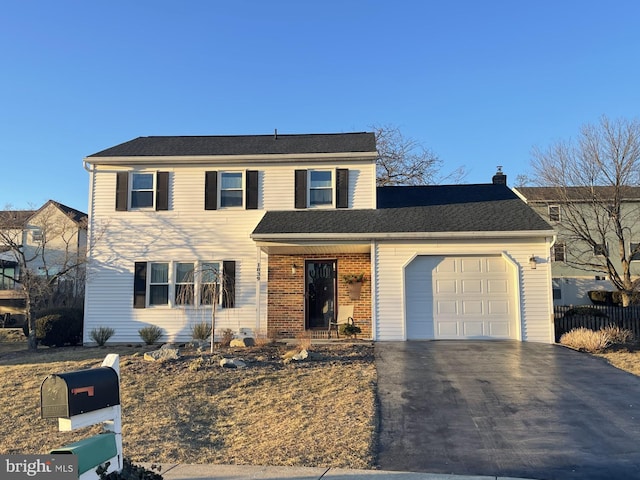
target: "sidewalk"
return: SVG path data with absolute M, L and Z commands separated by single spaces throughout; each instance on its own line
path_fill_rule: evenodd
M 311 467 L 275 467 L 228 465 L 197 465 L 175 464 L 162 464 L 160 473 L 164 480 L 275 480 L 284 479 L 288 480 L 358 480 L 375 478 L 381 480 L 387 478 L 395 480 L 525 480 L 508 477 L 480 476 L 462 476 L 443 474 L 366 470 L 357 470 Z M 148 469 L 150 464 L 141 464 Z

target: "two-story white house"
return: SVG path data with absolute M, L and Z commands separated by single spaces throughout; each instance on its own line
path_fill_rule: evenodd
M 213 282 L 223 291 L 217 303 L 216 334 L 224 329 L 245 330 L 275 338 L 326 337 L 328 322 L 340 316 L 340 308 L 350 307 L 364 338 L 379 340 L 493 338 L 553 342 L 549 252 L 554 230 L 508 188 L 501 174 L 491 184 L 376 188 L 376 146 L 373 132 L 336 134 L 169 137 L 141 137 L 84 158 L 90 177 L 90 232 L 101 232 L 90 257 L 86 290 L 84 342 L 90 342 L 90 330 L 105 325 L 115 329 L 114 342 L 138 342 L 140 328 L 155 324 L 165 331 L 162 341 L 189 341 L 194 324 L 210 319 L 213 298 L 205 293 Z M 360 295 L 352 297 L 343 276 L 364 274 L 365 280 Z
M 76 303 L 81 306 L 85 282 L 84 269 L 87 235 L 87 214 L 50 199 L 37 210 L 5 210 L 0 212 L 0 315 L 9 314 L 13 320 L 11 324 L 20 324 L 24 321 L 25 297 L 25 286 L 21 281 L 25 275 L 25 268 L 37 277 L 44 279 L 56 277 L 46 299 L 39 298 L 50 306 L 71 305 Z

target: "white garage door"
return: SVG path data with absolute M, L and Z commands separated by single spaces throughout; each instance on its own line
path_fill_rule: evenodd
M 418 256 L 405 270 L 406 317 L 407 339 L 508 339 L 517 337 L 514 286 L 510 267 L 501 256 L 467 256 L 455 257 L 433 256 Z

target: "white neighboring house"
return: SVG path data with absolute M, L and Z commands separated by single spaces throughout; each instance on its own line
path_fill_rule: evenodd
M 592 246 L 580 241 L 571 240 L 572 235 L 563 223 L 566 218 L 565 202 L 571 201 L 573 210 L 582 212 L 579 217 L 590 223 L 589 228 L 593 230 L 592 238 L 598 238 L 598 223 L 592 217 L 594 208 L 602 208 L 601 215 L 609 215 L 604 210 L 604 202 L 599 200 L 595 205 L 588 196 L 589 187 L 567 187 L 562 195 L 557 188 L 550 187 L 519 187 L 513 190 L 536 211 L 538 215 L 553 226 L 557 234 L 557 239 L 551 250 L 553 298 L 554 305 L 592 305 L 587 292 L 594 290 L 616 291 L 609 278 L 605 267 L 607 259 L 612 262 L 617 271 L 621 271 L 621 262 L 613 227 L 607 227 L 605 242 Z M 624 220 L 626 240 L 625 245 L 625 255 L 629 258 L 631 275 L 637 279 L 640 273 L 640 187 L 622 187 L 617 194 L 612 187 L 592 187 L 599 199 L 613 198 L 619 195 L 620 215 Z M 589 270 L 571 265 L 576 262 L 580 264 L 592 263 L 601 267 Z
M 87 247 L 87 214 L 50 199 L 39 210 L 12 210 L 0 211 L 0 225 L 3 230 L 0 235 L 0 315 L 9 314 L 13 324 L 21 324 L 24 320 L 25 296 L 24 290 L 19 280 L 24 277 L 25 272 L 21 270 L 21 255 L 14 249 L 17 245 L 27 261 L 26 266 L 30 271 L 43 278 L 55 276 L 67 268 L 77 265 L 55 281 L 53 298 L 47 298 L 47 304 L 58 306 L 76 303 L 82 307 L 82 301 L 77 299 L 83 295 L 85 279 L 84 261 Z
M 353 307 L 354 322 L 363 329 L 360 337 L 376 340 L 449 339 L 511 339 L 549 343 L 553 341 L 549 252 L 554 230 L 506 186 L 506 176 L 497 174 L 492 184 L 375 188 L 377 151 L 373 132 L 332 134 L 169 137 L 140 137 L 84 158 L 90 177 L 90 233 L 101 226 L 103 238 L 91 253 L 86 285 L 84 342 L 90 343 L 90 330 L 106 325 L 115 329 L 114 342 L 139 342 L 139 329 L 154 324 L 165 331 L 161 341 L 189 341 L 194 324 L 211 320 L 211 299 L 202 293 L 208 284 L 218 282 L 223 291 L 216 316 L 216 335 L 225 329 L 285 339 L 307 334 L 314 338 L 327 338 L 329 322 L 338 318 L 341 307 Z M 344 275 L 365 275 L 360 295 L 351 296 Z M 220 274 L 214 278 L 200 273 L 213 267 Z

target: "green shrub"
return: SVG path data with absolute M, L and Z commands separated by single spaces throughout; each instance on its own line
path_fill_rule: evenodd
M 83 313 L 81 309 L 69 308 L 55 308 L 44 310 L 39 312 L 36 320 L 36 337 L 40 344 L 51 347 L 56 346 L 72 345 L 73 346 L 80 344 L 82 339 L 83 317 Z
M 191 327 L 192 338 L 195 340 L 205 340 L 209 339 L 212 330 L 211 325 L 206 322 L 199 322 Z
M 594 307 L 588 306 L 578 306 L 571 308 L 565 312 L 564 316 L 568 317 L 576 315 L 585 316 L 591 316 L 595 317 L 608 318 L 608 315 L 600 310 Z
M 104 346 L 109 339 L 115 334 L 115 330 L 110 327 L 106 327 L 100 326 L 102 327 L 92 329 L 90 333 L 90 338 L 96 342 L 98 346 Z
M 353 337 L 351 336 L 355 337 L 357 334 L 361 333 L 361 329 L 357 326 L 352 323 L 343 323 L 345 324 L 340 324 L 339 329 L 339 333 L 344 336 Z
M 152 326 L 144 327 L 138 330 L 138 332 L 143 341 L 148 345 L 153 345 L 163 334 L 163 330 L 159 327 L 154 325 Z
M 619 291 L 611 291 L 598 290 L 594 291 L 588 291 L 587 293 L 592 303 L 598 305 L 615 305 L 620 306 L 623 304 L 622 299 L 622 293 Z M 640 292 L 635 292 L 631 295 L 630 304 L 635 305 L 640 304 Z

